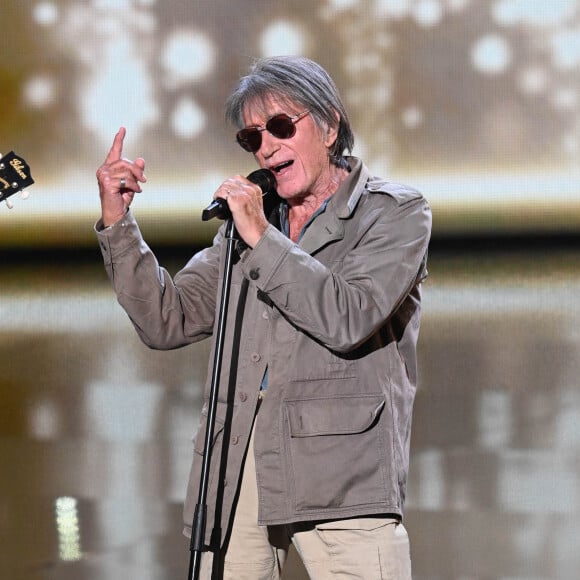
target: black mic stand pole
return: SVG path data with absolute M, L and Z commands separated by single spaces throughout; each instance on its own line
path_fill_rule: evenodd
M 222 363 L 228 303 L 231 285 L 231 277 L 233 265 L 233 256 L 237 235 L 233 218 L 229 218 L 226 223 L 225 237 L 227 241 L 225 263 L 216 339 L 211 383 L 208 407 L 208 415 L 201 469 L 202 468 L 198 501 L 195 510 L 192 527 L 190 549 L 189 580 L 199 580 L 201 557 L 203 551 L 206 526 L 207 506 L 206 502 L 208 489 L 210 460 L 211 460 L 211 447 L 214 433 L 221 367 Z

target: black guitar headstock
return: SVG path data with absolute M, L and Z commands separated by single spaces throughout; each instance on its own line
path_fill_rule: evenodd
M 8 198 L 16 193 L 33 184 L 34 180 L 31 175 L 29 167 L 23 158 L 19 157 L 12 151 L 3 156 L 0 155 L 0 202 L 5 201 L 9 205 Z

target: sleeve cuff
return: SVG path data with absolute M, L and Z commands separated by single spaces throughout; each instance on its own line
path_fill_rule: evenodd
M 262 237 L 252 250 L 246 252 L 242 259 L 242 267 L 245 276 L 256 283 L 257 286 L 264 289 L 284 259 L 294 246 L 294 243 L 272 225 L 270 224 Z

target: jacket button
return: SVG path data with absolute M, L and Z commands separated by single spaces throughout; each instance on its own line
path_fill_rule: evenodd
M 237 435 L 233 435 L 235 436 L 232 436 L 231 441 L 232 445 L 237 445 L 239 441 L 239 437 Z
M 267 319 L 269 318 L 268 313 L 267 311 L 263 311 L 262 313 L 262 317 L 263 319 Z
M 259 277 L 259 270 L 255 269 L 251 269 L 253 270 L 250 270 L 249 275 L 252 280 L 257 280 Z
M 247 394 L 244 392 L 240 392 L 239 395 L 239 399 L 243 402 L 245 402 L 247 399 Z
M 251 357 L 250 357 L 253 362 L 258 362 L 261 358 L 260 354 L 255 352 L 251 354 Z

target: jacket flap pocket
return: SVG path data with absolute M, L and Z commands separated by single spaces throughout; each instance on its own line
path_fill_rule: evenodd
M 334 435 L 360 433 L 371 427 L 379 415 L 385 404 L 384 395 L 355 395 L 339 397 L 311 399 L 289 400 L 285 402 L 291 437 L 308 437 L 324 435 Z

